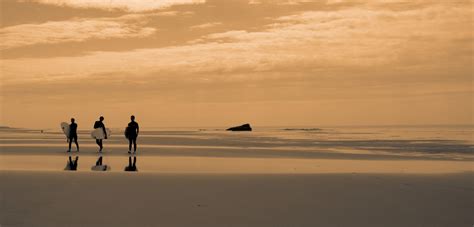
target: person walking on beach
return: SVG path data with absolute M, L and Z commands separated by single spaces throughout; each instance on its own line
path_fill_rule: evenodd
M 132 153 L 136 153 L 137 146 L 136 142 L 139 132 L 139 126 L 137 122 L 135 122 L 135 117 L 133 114 L 131 117 L 131 121 L 132 122 L 128 123 L 128 127 L 126 129 L 126 134 L 129 141 L 129 148 L 128 153 L 131 154 L 132 144 L 133 143 L 134 148 L 134 152 Z
M 78 139 L 77 132 L 77 127 L 78 127 L 76 123 L 74 118 L 71 118 L 71 124 L 69 126 L 70 131 L 69 132 L 69 147 L 68 152 L 71 152 L 71 145 L 73 140 L 74 140 L 77 150 L 78 153 L 79 151 L 79 147 L 77 139 Z
M 100 116 L 99 121 L 96 121 L 94 124 L 94 129 L 101 128 L 102 128 L 103 131 L 105 136 L 104 135 L 104 139 L 107 139 L 107 135 L 105 126 L 103 122 L 104 118 L 103 116 Z M 99 146 L 99 152 L 102 152 L 103 148 L 103 146 L 102 139 L 96 139 L 96 142 Z

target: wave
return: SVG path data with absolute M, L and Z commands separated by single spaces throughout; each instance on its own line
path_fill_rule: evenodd
M 322 129 L 318 128 L 286 128 L 282 130 L 289 131 L 322 131 Z

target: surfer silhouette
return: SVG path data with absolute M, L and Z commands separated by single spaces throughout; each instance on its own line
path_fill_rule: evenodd
M 94 124 L 94 129 L 101 128 L 102 128 L 105 136 L 104 139 L 107 139 L 107 135 L 104 123 L 103 124 L 104 117 L 102 116 L 101 115 L 98 122 L 97 120 Z M 103 146 L 102 139 L 96 139 L 96 143 L 97 143 L 100 149 L 99 148 L 99 152 L 102 152 L 103 148 Z
M 69 139 L 69 147 L 68 152 L 71 152 L 71 145 L 73 140 L 74 140 L 78 153 L 79 151 L 79 147 L 77 139 L 78 139 L 77 132 L 77 127 L 78 127 L 76 123 L 74 118 L 71 118 L 71 124 L 69 126 Z
M 137 122 L 135 122 L 135 117 L 133 114 L 131 117 L 131 121 L 128 125 L 126 129 L 125 134 L 129 141 L 129 148 L 128 152 L 130 155 L 132 147 L 132 143 L 133 143 L 134 151 L 134 153 L 136 153 L 137 145 L 137 143 L 136 143 L 139 132 L 139 126 Z

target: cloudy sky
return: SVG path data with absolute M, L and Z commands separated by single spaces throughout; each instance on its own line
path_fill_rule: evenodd
M 270 1 L 202 0 L 106 0 L 1 0 L 0 52 L 1 98 L 0 125 L 40 128 L 54 128 L 71 117 L 75 117 L 80 125 L 88 128 L 98 116 L 104 115 L 109 126 L 119 127 L 127 123 L 129 115 L 134 113 L 143 127 L 161 127 L 186 126 L 196 127 L 233 125 L 248 122 L 257 126 L 313 125 L 473 124 L 473 4 L 474 0 L 416 0 L 406 1 L 384 0 L 274 0 Z

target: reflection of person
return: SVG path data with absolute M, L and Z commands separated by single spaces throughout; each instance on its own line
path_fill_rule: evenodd
M 78 158 L 80 157 L 76 156 L 74 161 L 73 161 L 71 156 L 69 156 L 68 164 L 69 170 L 73 170 L 73 171 L 77 170 L 78 164 Z
M 135 122 L 135 116 L 132 115 L 131 117 L 131 121 L 129 124 L 128 122 L 127 133 L 129 141 L 129 148 L 128 152 L 130 155 L 132 147 L 132 143 L 133 143 L 134 149 L 134 153 L 136 153 L 137 146 L 136 142 L 139 132 L 139 126 L 137 122 Z
M 101 154 L 99 154 L 99 157 L 94 166 L 92 166 L 91 170 L 96 171 L 105 171 L 110 170 L 110 166 L 109 166 L 105 164 L 103 164 L 103 158 Z
M 100 156 L 96 162 L 95 166 L 96 165 L 97 166 L 101 166 L 102 164 L 102 156 Z
M 132 163 L 132 159 L 130 155 L 129 157 L 129 161 L 128 159 L 129 163 L 128 166 L 125 167 L 125 171 L 137 171 L 136 164 L 136 160 L 137 160 L 135 156 L 133 159 L 133 165 Z
M 77 139 L 78 139 L 77 132 L 77 127 L 78 127 L 76 123 L 74 118 L 71 118 L 71 124 L 69 126 L 70 131 L 69 132 L 69 136 L 68 141 L 69 139 L 69 147 L 68 152 L 71 152 L 71 147 L 72 141 L 73 139 L 76 145 L 77 150 L 79 153 L 79 147 Z
M 101 128 L 102 128 L 105 136 L 104 139 L 107 139 L 107 135 L 104 123 L 103 122 L 104 118 L 102 115 L 99 119 L 99 121 L 96 121 L 94 124 L 94 129 Z M 103 146 L 102 139 L 96 139 L 96 143 L 98 144 L 100 149 L 99 148 L 99 152 L 102 152 Z

